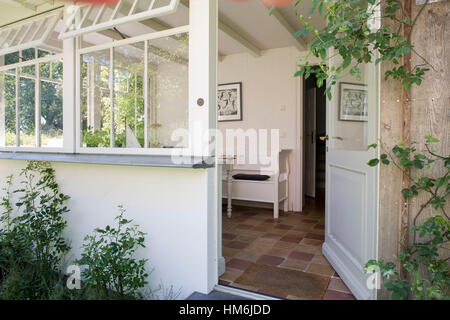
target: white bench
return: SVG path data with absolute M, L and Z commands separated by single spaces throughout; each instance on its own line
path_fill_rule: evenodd
M 273 203 L 273 215 L 274 219 L 278 219 L 279 215 L 279 206 L 282 201 L 283 203 L 284 212 L 288 211 L 289 161 L 289 156 L 290 150 L 285 149 L 279 152 L 277 159 L 276 171 L 268 171 L 264 168 L 256 165 L 233 165 L 231 176 L 239 173 L 250 174 L 261 174 L 270 176 L 269 180 L 261 181 L 247 180 L 227 179 L 227 170 L 223 169 L 222 184 L 222 198 L 228 198 L 228 189 L 231 188 L 231 199 L 237 200 L 261 202 L 266 203 Z M 229 205 L 228 216 L 231 217 L 231 207 Z

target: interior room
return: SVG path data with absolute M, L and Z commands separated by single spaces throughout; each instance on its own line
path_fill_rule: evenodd
M 314 76 L 305 81 L 293 76 L 306 53 L 303 39 L 291 36 L 300 25 L 293 5 L 278 9 L 276 15 L 269 16 L 267 9 L 258 1 L 240 2 L 220 1 L 219 8 L 218 127 L 225 136 L 226 130 L 279 129 L 280 149 L 276 169 L 267 171 L 264 167 L 235 160 L 231 166 L 224 166 L 222 182 L 223 209 L 222 224 L 222 252 L 226 267 L 218 282 L 224 286 L 241 289 L 284 299 L 353 299 L 354 297 L 322 254 L 322 244 L 324 240 L 325 210 L 325 117 L 326 99 L 323 88 L 318 88 Z M 233 91 L 237 92 L 234 117 L 221 110 L 221 105 Z M 265 181 L 244 180 L 247 174 L 269 176 Z M 219 26 L 226 22 L 237 34 L 226 33 L 227 29 Z M 309 10 L 302 5 L 298 11 Z M 231 206 L 228 195 L 231 190 Z M 316 19 L 315 23 L 320 24 L 320 20 Z

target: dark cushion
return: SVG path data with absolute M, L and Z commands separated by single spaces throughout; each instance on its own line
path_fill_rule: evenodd
M 271 177 L 267 175 L 253 174 L 236 174 L 232 176 L 234 177 L 233 178 L 237 180 L 246 180 L 263 181 L 267 180 Z

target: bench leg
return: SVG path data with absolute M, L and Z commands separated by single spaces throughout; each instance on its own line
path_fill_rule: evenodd
M 288 201 L 289 200 L 285 199 L 283 205 L 284 203 L 284 212 L 288 212 Z
M 274 203 L 274 219 L 278 219 L 279 217 L 279 202 L 277 201 L 275 202 Z

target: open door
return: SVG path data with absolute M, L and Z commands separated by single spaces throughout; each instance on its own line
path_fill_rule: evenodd
M 367 166 L 367 161 L 375 156 L 374 150 L 367 150 L 367 145 L 378 142 L 378 107 L 379 103 L 378 84 L 379 71 L 376 65 L 369 64 L 360 67 L 362 72 L 361 81 L 356 81 L 353 76 L 342 80 L 333 89 L 333 97 L 331 101 L 327 101 L 327 138 L 326 173 L 326 203 L 325 242 L 323 246 L 323 253 L 355 296 L 359 299 L 376 299 L 376 290 L 371 289 L 366 284 L 367 278 L 363 270 L 365 264 L 368 260 L 376 257 L 377 231 L 377 169 Z
M 316 88 L 311 88 L 307 90 L 306 99 L 305 122 L 305 154 L 306 152 L 305 161 L 305 195 L 310 197 L 315 198 L 316 194 L 316 125 Z

